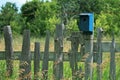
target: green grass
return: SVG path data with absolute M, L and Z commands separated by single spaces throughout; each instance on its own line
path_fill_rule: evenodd
M 7 77 L 6 74 L 6 65 L 5 60 L 0 60 L 0 80 L 18 80 L 19 78 L 19 61 L 17 60 L 15 60 L 13 65 L 14 65 L 13 71 L 13 75 L 11 77 Z M 70 78 L 72 77 L 71 72 L 70 65 L 69 67 L 69 62 L 64 62 L 65 66 L 64 64 L 64 68 L 63 72 L 64 70 L 64 74 L 65 80 L 71 79 Z M 53 62 L 51 61 L 49 61 L 49 67 L 48 76 L 49 74 L 48 78 L 49 80 L 53 80 Z M 31 66 L 32 70 L 31 68 L 32 75 L 31 75 L 33 80 L 34 76 L 34 73 L 33 68 L 34 70 L 33 60 L 31 64 L 32 68 Z M 40 63 L 40 74 L 39 75 L 41 79 L 42 77 L 42 71 L 41 73 L 42 65 L 42 60 Z
M 0 80 L 18 80 L 19 78 L 19 61 L 18 60 L 14 60 L 14 67 L 13 76 L 9 77 L 11 78 L 6 77 L 6 67 L 5 60 L 0 60 Z M 103 77 L 102 75 L 102 80 L 109 80 L 109 54 L 105 54 L 104 57 L 102 67 L 103 67 L 102 71 L 103 73 L 102 72 Z M 72 74 L 69 62 L 65 61 L 67 62 L 64 62 L 64 71 L 63 69 L 64 73 L 64 79 L 62 80 L 72 80 Z M 116 80 L 120 80 L 120 54 L 117 54 L 116 57 Z M 48 76 L 49 74 L 48 78 L 49 80 L 53 80 L 54 79 L 53 76 L 53 63 L 51 60 L 49 63 L 49 67 Z M 93 76 L 93 80 L 97 80 L 96 66 L 95 62 L 93 67 L 94 69 Z M 42 79 L 42 71 L 41 73 L 42 65 L 42 60 L 40 63 L 40 76 Z M 34 75 L 33 71 L 34 65 L 33 64 L 33 60 L 31 66 L 32 66 L 32 70 L 31 70 L 32 72 L 32 80 L 34 76 L 33 75 Z M 84 65 L 84 64 L 80 62 L 78 63 L 78 67 L 82 66 L 83 69 Z
M 0 60 L 0 80 L 18 80 L 18 73 L 19 75 L 18 69 L 19 71 L 19 66 L 18 61 L 14 61 L 14 68 L 13 75 L 11 77 L 7 77 L 6 70 L 6 65 L 5 60 Z

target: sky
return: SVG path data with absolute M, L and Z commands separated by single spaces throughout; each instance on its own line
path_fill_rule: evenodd
M 20 10 L 20 8 L 24 3 L 25 5 L 26 1 L 31 1 L 29 0 L 0 0 L 0 10 L 2 5 L 4 6 L 6 2 L 10 2 L 15 3 L 19 10 Z

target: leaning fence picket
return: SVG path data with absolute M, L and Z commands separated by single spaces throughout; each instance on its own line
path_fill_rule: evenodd
M 97 49 L 97 54 L 96 52 L 97 58 L 97 80 L 102 80 L 102 45 L 101 41 L 102 37 L 102 28 L 98 28 L 98 29 L 97 33 L 98 31 L 97 38 L 97 47 L 96 45 Z
M 39 42 L 35 42 L 34 57 L 34 80 L 39 80 L 40 76 L 40 43 Z
M 78 41 L 79 43 L 79 37 L 75 36 L 78 35 L 76 33 L 72 33 L 71 38 L 70 36 L 71 46 L 71 52 L 69 54 L 70 66 L 72 70 L 72 79 L 74 80 L 78 80 L 79 79 L 78 75 L 79 75 L 77 71 L 78 71 L 78 66 L 77 61 L 78 63 L 78 56 L 77 58 L 79 44 Z
M 61 80 L 63 77 L 63 29 L 64 25 L 63 24 L 60 24 L 56 25 L 56 33 L 55 38 L 55 42 L 54 46 L 55 44 L 54 48 L 55 46 L 55 51 L 54 62 L 53 71 L 55 80 Z
M 23 36 L 23 40 L 22 51 L 20 59 L 20 70 L 19 79 L 22 80 L 31 80 L 31 59 L 30 46 L 30 30 L 24 30 Z
M 116 69 L 115 56 L 115 44 L 114 35 L 113 33 L 113 37 L 110 50 L 110 72 L 109 79 L 112 80 L 116 80 Z
M 9 26 L 5 26 L 4 28 L 4 32 L 5 46 L 5 52 L 6 64 L 7 68 L 6 66 L 7 74 L 7 76 L 12 76 L 13 72 L 13 58 L 12 60 L 13 56 L 13 51 L 12 38 L 12 34 L 11 27 Z
M 44 54 L 42 67 L 43 79 L 46 80 L 48 79 L 48 69 L 49 55 L 49 44 L 50 34 L 49 36 L 50 32 L 48 30 L 46 33 L 46 38 L 45 45 Z

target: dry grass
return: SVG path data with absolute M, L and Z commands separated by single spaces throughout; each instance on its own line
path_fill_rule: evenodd
M 31 38 L 30 49 L 32 51 L 34 51 L 34 47 L 35 43 L 34 45 L 35 42 L 40 42 L 40 51 L 44 51 L 45 43 L 45 38 Z M 21 51 L 22 49 L 22 37 L 20 36 L 21 37 L 17 37 L 13 38 L 13 50 L 16 51 Z M 70 41 L 66 41 L 66 39 L 64 39 L 64 43 L 63 44 L 64 46 L 63 51 L 67 52 L 68 50 L 69 52 L 70 46 Z M 54 51 L 54 38 L 50 38 L 49 51 Z M 0 41 L 0 51 L 4 51 L 5 49 L 5 47 L 4 38 L 1 38 Z

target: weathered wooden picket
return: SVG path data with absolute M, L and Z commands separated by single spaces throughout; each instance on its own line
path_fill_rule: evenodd
M 8 26 L 4 27 L 5 48 L 5 51 L 1 51 L 0 54 L 0 60 L 6 60 L 7 70 L 6 68 L 8 76 L 11 76 L 13 73 L 13 60 L 20 60 L 19 71 L 20 71 L 19 75 L 19 79 L 22 80 L 31 80 L 31 60 L 34 60 L 34 78 L 35 80 L 39 80 L 40 64 L 40 60 L 44 61 L 43 62 L 42 67 L 43 80 L 49 80 L 48 77 L 48 63 L 49 61 L 53 61 L 54 62 L 53 69 L 54 80 L 62 80 L 63 78 L 63 61 L 69 61 L 72 72 L 72 80 L 93 80 L 92 78 L 93 74 L 92 67 L 93 62 L 96 62 L 97 64 L 97 80 L 102 80 L 102 72 L 101 68 L 102 60 L 102 52 L 109 52 L 110 50 L 110 78 L 108 79 L 112 80 L 116 80 L 116 75 L 115 70 L 116 72 L 115 56 L 115 52 L 120 52 L 120 44 L 118 43 L 116 44 L 115 42 L 114 35 L 111 43 L 109 42 L 102 42 L 102 31 L 99 27 L 98 32 L 97 39 L 95 42 L 93 39 L 93 35 L 90 35 L 84 34 L 81 32 L 73 32 L 69 38 L 66 40 L 71 41 L 71 50 L 68 52 L 63 52 L 63 29 L 64 25 L 62 24 L 58 24 L 60 25 L 56 25 L 56 33 L 54 41 L 55 42 L 54 46 L 55 52 L 49 52 L 49 44 L 50 34 L 48 30 L 46 33 L 46 38 L 44 52 L 41 52 L 40 49 L 40 44 L 39 42 L 35 42 L 35 47 L 34 52 L 31 52 L 30 49 L 30 32 L 29 30 L 25 30 L 23 36 L 23 38 L 22 51 L 16 51 L 18 52 L 13 51 L 12 40 L 12 32 L 10 26 Z M 80 62 L 81 61 L 85 63 L 85 70 L 84 70 L 80 67 L 79 69 L 78 66 L 78 62 Z M 80 44 L 80 52 L 78 52 L 79 46 Z

